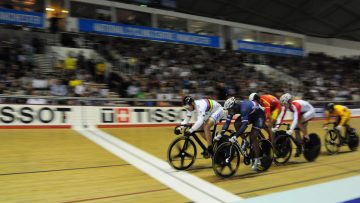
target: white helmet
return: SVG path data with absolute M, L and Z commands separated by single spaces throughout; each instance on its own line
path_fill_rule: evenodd
M 249 100 L 252 101 L 259 101 L 260 100 L 260 96 L 256 93 L 251 93 L 249 96 Z
M 224 110 L 232 109 L 234 106 L 236 100 L 235 97 L 230 97 L 232 98 L 227 99 L 224 104 Z
M 281 104 L 285 104 L 289 102 L 289 100 L 293 99 L 292 98 L 292 95 L 288 93 L 283 94 L 280 98 L 280 102 Z

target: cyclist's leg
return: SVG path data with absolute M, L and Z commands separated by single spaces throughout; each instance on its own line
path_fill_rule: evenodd
M 207 138 L 205 134 L 205 124 L 203 124 L 200 129 L 204 129 L 203 130 L 202 132 L 196 132 L 201 135 L 201 136 L 206 142 L 207 144 L 207 141 L 208 143 Z M 207 147 L 201 154 L 203 155 L 203 157 L 207 159 L 208 158 L 210 158 L 210 156 L 208 152 L 208 151 Z
M 205 134 L 205 131 L 201 132 L 196 132 L 201 135 L 202 138 L 206 141 L 207 141 Z M 205 127 L 204 123 L 199 129 L 204 129 L 204 125 Z
M 297 127 L 295 130 L 296 142 L 297 147 L 295 155 L 295 157 L 299 157 L 302 152 L 303 139 L 302 141 L 301 137 L 301 131 L 303 134 L 303 136 L 307 136 L 307 127 L 306 120 L 304 123 L 304 119 L 303 115 L 301 117 Z
M 214 119 L 212 117 L 208 117 L 210 118 L 205 122 L 204 127 L 205 140 L 207 141 L 208 147 L 212 146 L 212 142 L 211 129 L 215 124 L 216 123 Z
M 254 158 L 258 158 L 259 157 L 259 153 L 258 136 L 259 132 L 261 129 L 257 127 L 253 125 L 253 126 L 251 130 L 250 135 L 251 142 L 253 146 L 254 152 Z
M 205 123 L 204 128 L 204 130 L 206 138 L 208 145 L 208 150 L 212 155 L 213 151 L 212 144 L 213 139 L 211 129 L 215 124 L 219 123 L 222 118 L 224 113 L 222 108 L 220 107 L 213 113 Z
M 307 126 L 308 121 L 309 121 L 315 117 L 315 110 L 316 109 L 312 108 L 311 109 L 303 114 L 302 115 L 300 120 L 298 126 L 302 132 L 304 137 L 307 138 L 308 138 L 308 130 L 307 128 L 308 124 Z
M 295 134 L 296 142 L 297 150 L 295 155 L 296 157 L 300 155 L 299 154 L 301 153 L 301 148 L 302 142 L 300 133 L 300 129 L 298 128 L 295 129 Z
M 306 136 L 308 132 L 307 131 L 307 125 L 304 124 L 307 122 L 303 122 L 301 118 L 300 122 L 298 122 L 298 129 L 300 129 L 296 131 L 296 140 L 300 143 L 302 143 L 301 138 L 301 134 L 302 132 L 303 136 Z
M 334 126 L 338 126 L 339 125 L 341 121 L 341 117 L 339 116 L 337 116 L 334 123 Z M 340 142 L 343 142 L 344 139 L 342 139 L 346 137 L 341 135 L 343 135 L 341 131 L 339 130 L 335 130 L 338 131 L 339 134 L 341 139 L 340 138 Z M 347 132 L 346 130 L 344 135 L 346 135 L 346 131 Z
M 275 108 L 271 113 L 270 122 L 269 120 L 270 124 L 271 125 L 268 125 L 270 132 L 272 136 L 272 138 L 271 142 L 273 143 L 274 139 L 274 136 L 272 132 L 272 128 L 275 127 L 278 116 L 281 110 L 281 106 L 280 108 Z
M 348 123 L 350 119 L 350 117 L 348 117 L 343 123 L 344 130 L 344 134 L 343 135 L 344 135 L 343 137 L 341 132 L 340 131 L 340 135 L 347 141 L 349 140 L 347 140 L 348 138 L 348 134 L 350 127 Z M 341 119 L 343 118 L 339 117 L 338 120 L 337 126 L 338 125 L 340 125 L 338 124 L 342 121 Z
M 264 127 L 264 128 L 268 135 L 268 139 L 272 144 L 274 139 L 272 133 L 272 132 L 271 128 L 272 130 L 272 123 L 270 119 L 269 119 L 267 120 L 266 121 Z
M 254 153 L 255 158 L 258 158 L 259 156 L 259 147 L 258 136 L 260 132 L 260 130 L 264 127 L 265 123 L 265 114 L 262 110 L 258 110 L 258 112 L 254 112 L 252 118 L 251 116 L 252 127 L 251 132 L 251 136 L 250 134 L 252 141 L 251 139 L 254 149 Z
M 265 121 L 265 114 L 262 110 L 258 110 L 258 112 L 254 112 L 252 117 L 251 118 L 252 127 L 250 135 L 251 137 L 251 141 L 253 146 L 254 152 L 254 157 L 255 159 L 254 164 L 252 168 L 253 170 L 257 169 L 258 165 L 262 164 L 261 163 L 259 158 L 260 152 L 258 137 L 259 134 L 261 129 L 264 127 Z

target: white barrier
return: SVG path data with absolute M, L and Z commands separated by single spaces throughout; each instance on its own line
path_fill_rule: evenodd
M 34 105 L 8 105 L 0 104 L 0 127 L 15 126 L 28 126 L 41 127 L 70 127 L 73 125 L 79 125 L 82 119 L 81 115 L 80 108 L 72 106 L 56 106 Z
M 186 114 L 185 110 L 179 107 L 122 107 L 100 106 L 74 106 L 30 105 L 12 105 L 0 104 L 0 128 L 13 127 L 34 127 L 38 128 L 61 127 L 92 126 L 104 127 L 117 126 L 150 126 L 173 125 L 178 124 L 182 121 Z M 323 109 L 317 108 L 316 111 L 316 118 L 323 118 L 324 116 Z M 353 118 L 360 116 L 360 109 L 351 109 Z M 285 120 L 292 120 L 292 112 L 287 112 Z M 195 121 L 196 116 L 193 116 L 191 122 Z

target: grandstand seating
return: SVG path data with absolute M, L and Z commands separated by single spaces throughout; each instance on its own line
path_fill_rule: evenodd
M 24 81 L 40 77 L 48 81 L 48 85 L 44 85 L 42 95 L 51 95 L 51 81 L 61 75 L 62 80 L 69 90 L 65 96 L 86 96 L 96 95 L 95 91 L 88 89 L 84 95 L 75 94 L 75 88 L 68 85 L 70 80 L 79 79 L 86 85 L 100 83 L 109 85 L 98 85 L 96 89 L 102 89 L 105 93 L 109 87 L 112 92 L 102 96 L 148 99 L 160 98 L 158 95 L 168 94 L 167 98 L 179 98 L 185 94 L 193 94 L 199 97 L 211 97 L 221 100 L 226 99 L 227 95 L 234 95 L 242 98 L 252 92 L 267 93 L 278 95 L 288 91 L 306 99 L 315 100 L 346 100 L 359 99 L 359 58 L 347 58 L 337 59 L 321 54 L 312 54 L 304 58 L 254 54 L 194 46 L 151 41 L 122 38 L 108 37 L 90 34 L 81 35 L 77 34 L 71 35 L 67 34 L 67 39 L 61 41 L 64 46 L 80 47 L 67 41 L 76 41 L 73 37 L 82 38 L 88 43 L 85 47 L 95 50 L 100 57 L 85 57 L 75 53 L 71 56 L 75 62 L 74 70 L 67 70 L 65 59 L 46 51 L 40 44 L 53 45 L 50 41 L 43 41 L 35 31 L 29 35 L 29 31 L 24 31 L 28 38 L 18 38 L 10 36 L 1 39 L 0 57 L 1 63 L 0 67 L 2 84 L 1 93 L 12 94 L 30 94 L 30 89 Z M 301 81 L 300 85 L 276 79 L 278 72 L 283 72 Z M 265 74 L 257 69 L 254 64 L 266 64 L 273 68 Z M 99 75 L 97 68 L 108 61 L 105 72 Z M 57 60 L 52 59 L 57 56 Z

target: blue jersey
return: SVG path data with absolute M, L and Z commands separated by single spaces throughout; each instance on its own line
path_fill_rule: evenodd
M 223 135 L 228 128 L 234 115 L 236 114 L 240 114 L 241 121 L 241 125 L 239 130 L 236 132 L 236 136 L 243 134 L 247 127 L 249 123 L 253 123 L 253 127 L 262 128 L 265 118 L 265 113 L 261 106 L 253 101 L 246 100 L 244 101 L 236 101 L 235 103 L 234 110 L 228 114 L 227 119 L 226 117 L 226 122 L 223 127 L 221 132 Z

